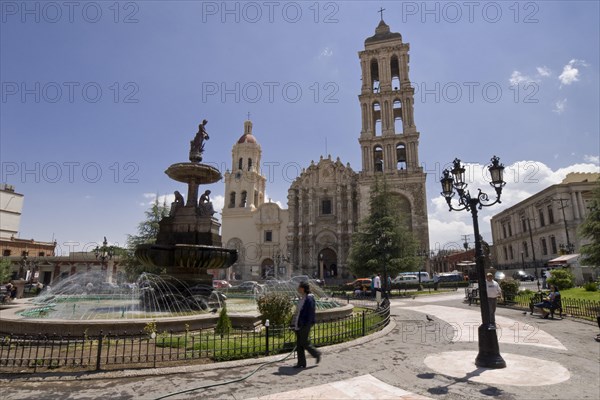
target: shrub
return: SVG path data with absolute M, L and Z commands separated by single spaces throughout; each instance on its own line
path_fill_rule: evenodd
M 264 323 L 268 319 L 272 325 L 277 326 L 285 325 L 291 315 L 293 304 L 289 296 L 282 293 L 269 293 L 260 297 L 257 302 L 259 311 L 262 315 L 262 322 Z
M 503 296 L 505 300 L 513 300 L 518 293 L 519 291 L 519 282 L 514 280 L 502 280 L 499 284 L 501 288 Z
M 216 327 L 215 328 L 215 334 L 222 336 L 229 334 L 232 329 L 232 324 L 227 312 L 225 305 L 221 310 L 219 316 Z
M 598 291 L 598 283 L 593 281 L 585 283 L 584 288 L 587 291 L 593 292 Z
M 555 285 L 559 290 L 563 290 L 568 289 L 574 287 L 574 278 L 573 274 L 569 271 L 564 269 L 557 269 L 551 271 L 551 277 L 546 281 L 550 285 Z

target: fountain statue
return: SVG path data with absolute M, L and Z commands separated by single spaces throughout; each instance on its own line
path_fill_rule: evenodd
M 156 243 L 137 246 L 135 255 L 145 265 L 166 268 L 166 275 L 172 277 L 190 287 L 196 285 L 212 285 L 212 276 L 207 273 L 207 269 L 217 269 L 230 267 L 237 259 L 237 250 L 223 248 L 220 234 L 220 224 L 214 216 L 215 212 L 210 199 L 210 191 L 206 190 L 198 200 L 199 185 L 215 183 L 222 178 L 221 173 L 214 167 L 201 163 L 206 141 L 210 138 L 205 129 L 208 120 L 204 119 L 190 144 L 189 162 L 177 163 L 169 166 L 165 172 L 172 180 L 188 184 L 187 200 L 177 190 L 170 214 L 159 222 L 159 230 Z

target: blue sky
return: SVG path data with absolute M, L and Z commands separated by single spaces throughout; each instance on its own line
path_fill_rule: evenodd
M 483 213 L 482 231 L 489 241 L 489 216 L 562 179 L 568 171 L 598 172 L 600 147 L 599 122 L 599 1 L 489 2 L 393 2 L 351 1 L 329 2 L 279 2 L 146 1 L 128 2 L 100 1 L 78 3 L 1 1 L 0 42 L 0 145 L 1 179 L 26 196 L 19 236 L 44 241 L 57 240 L 60 252 L 83 250 L 107 237 L 111 243 L 124 244 L 127 233 L 133 233 L 156 193 L 162 196 L 186 189 L 163 174 L 171 163 L 187 161 L 187 149 L 201 119 L 209 120 L 205 160 L 224 170 L 231 165 L 231 147 L 243 132 L 243 123 L 250 111 L 255 135 L 262 146 L 268 196 L 286 206 L 287 189 L 301 168 L 329 153 L 360 171 L 359 115 L 360 68 L 357 55 L 379 22 L 378 7 L 384 7 L 384 20 L 410 44 L 410 77 L 415 87 L 415 123 L 421 134 L 420 161 L 427 173 L 427 192 L 432 248 L 445 248 L 472 231 L 468 213 L 448 213 L 439 194 L 440 171 L 457 156 L 472 165 L 472 189 L 487 186 L 478 172 L 494 153 L 508 168 L 503 204 Z M 216 206 L 223 203 L 223 182 L 210 186 Z

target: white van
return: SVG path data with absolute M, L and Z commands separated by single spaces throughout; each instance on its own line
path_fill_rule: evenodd
M 414 275 L 405 275 L 401 274 L 395 278 L 395 279 L 391 282 L 395 284 L 402 283 L 418 283 L 419 279 L 418 276 Z
M 417 278 L 417 283 L 419 279 L 419 274 L 421 279 L 421 283 L 425 283 L 431 281 L 430 275 L 426 272 L 422 271 L 423 272 L 403 272 L 398 274 L 398 277 L 403 276 L 413 276 Z

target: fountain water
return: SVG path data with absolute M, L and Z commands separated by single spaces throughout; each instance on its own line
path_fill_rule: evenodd
M 173 285 L 173 280 L 164 280 L 160 276 L 146 273 L 142 274 L 133 285 L 118 286 L 105 282 L 105 275 L 100 272 L 86 272 L 75 274 L 60 282 L 49 290 L 45 289 L 34 301 L 35 307 L 21 312 L 20 315 L 30 318 L 45 318 L 73 320 L 122 319 L 157 318 L 195 314 L 221 307 L 225 297 L 219 292 L 209 290 L 199 294 L 184 288 L 183 284 Z

